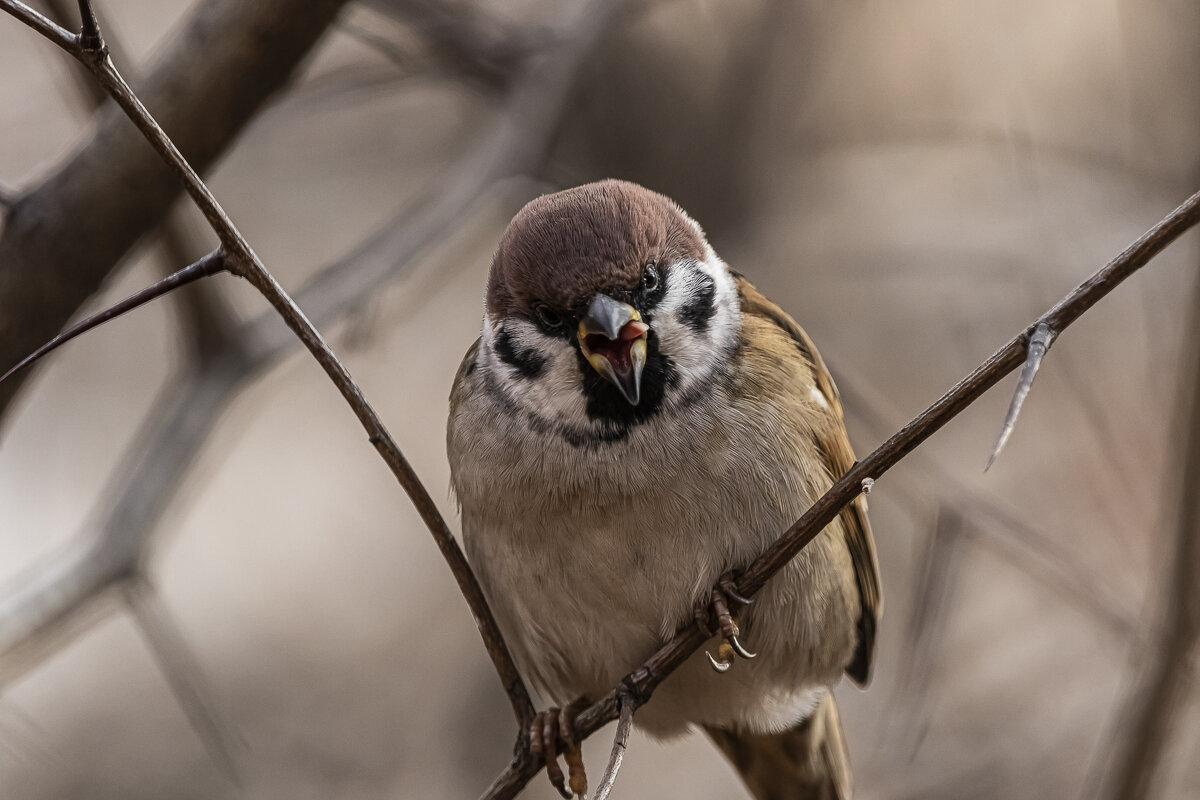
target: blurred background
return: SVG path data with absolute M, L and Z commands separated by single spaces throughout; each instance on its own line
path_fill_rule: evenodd
M 632 179 L 676 198 L 706 229 L 717 251 L 809 329 L 840 385 L 856 450 L 866 453 L 1200 186 L 1200 4 L 1122 0 L 894 0 L 366 1 L 114 0 L 97 4 L 124 74 L 159 88 L 148 103 L 173 136 L 225 136 L 198 146 L 213 191 L 274 273 L 328 336 L 457 530 L 443 443 L 448 391 L 461 357 L 478 332 L 489 257 L 510 215 L 535 194 L 608 176 Z M 333 387 L 246 284 L 222 275 L 110 324 L 55 353 L 0 409 L 0 798 L 475 798 L 508 761 L 515 733 L 509 706 L 455 585 L 416 514 Z M 1196 238 L 1190 234 L 1067 331 L 1052 350 L 1007 450 L 986 476 L 982 470 L 1014 385 L 1010 377 L 880 481 L 871 499 L 887 603 L 873 686 L 838 688 L 861 798 L 1200 797 L 1200 693 L 1190 691 L 1200 617 L 1200 560 L 1195 543 L 1192 386 L 1197 343 Z M 173 188 L 171 176 L 135 172 L 155 158 L 146 147 L 97 147 L 117 127 L 66 56 L 9 16 L 0 16 L 0 201 L 0 314 L 48 328 L 113 302 L 213 248 L 215 239 L 187 204 L 137 203 Z M 635 734 L 614 797 L 744 797 L 736 776 L 701 735 L 663 744 Z M 140 557 L 153 587 L 149 606 L 80 584 L 78 567 L 96 542 Z M 231 784 L 171 687 L 194 667 L 206 698 L 233 731 L 241 789 Z M 240 61 L 220 54 L 242 14 L 267 31 Z M 164 669 L 153 645 L 176 632 L 197 663 Z M 304 23 L 313 43 L 281 55 L 261 40 Z M 584 747 L 595 780 L 612 738 L 606 729 Z M 85 303 L 39 305 L 47 287 L 75 286 Z M 221 103 L 253 82 L 273 82 L 256 102 Z M 0 334 L 0 369 L 29 348 Z M 73 195 L 108 220 L 67 212 Z M 523 796 L 555 797 L 540 775 Z M 41 4 L 70 22 L 74 4 Z M 75 246 L 71 259 L 28 256 Z

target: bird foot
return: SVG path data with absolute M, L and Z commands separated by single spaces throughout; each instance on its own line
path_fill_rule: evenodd
M 574 729 L 573 720 L 582 701 L 576 701 L 563 709 L 553 708 L 537 713 L 529 727 L 530 751 L 535 759 L 543 759 L 550 782 L 564 799 L 581 798 L 586 794 L 587 780 L 580 747 Z M 564 760 L 568 768 L 568 777 L 566 781 L 557 760 L 560 743 Z M 570 791 L 566 788 L 569 782 Z
M 751 604 L 752 600 L 738 593 L 733 573 L 727 573 L 719 579 L 717 586 L 712 589 L 709 597 L 698 602 L 695 609 L 695 616 L 698 627 L 708 636 L 712 636 L 719 632 L 722 637 L 717 657 L 706 651 L 710 663 L 715 671 L 723 673 L 730 669 L 735 655 L 747 659 L 753 659 L 758 655 L 747 650 L 739 640 L 740 632 L 736 619 L 730 609 L 730 605 L 745 606 Z

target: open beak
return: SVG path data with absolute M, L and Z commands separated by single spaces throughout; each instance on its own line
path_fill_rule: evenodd
M 641 320 L 639 312 L 629 304 L 623 303 L 603 294 L 596 294 L 578 327 L 578 337 L 582 352 L 593 368 L 603 377 L 615 385 L 631 405 L 639 404 L 641 378 L 647 355 L 647 333 L 650 327 Z

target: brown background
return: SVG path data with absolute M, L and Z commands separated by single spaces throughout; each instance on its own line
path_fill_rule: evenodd
M 447 393 L 460 357 L 477 333 L 488 257 L 508 218 L 532 192 L 610 175 L 638 180 L 675 197 L 707 228 L 717 251 L 808 327 L 841 385 L 861 455 L 1196 189 L 1200 122 L 1200 5 L 1082 0 L 725 3 L 669 0 L 624 11 L 569 96 L 553 155 L 531 180 L 505 180 L 482 194 L 405 273 L 328 334 L 455 526 L 443 440 Z M 1112 755 L 1121 704 L 1152 651 L 1176 513 L 1182 342 L 1188 340 L 1197 254 L 1189 236 L 1083 319 L 1055 345 L 1006 453 L 986 476 L 981 470 L 1008 401 L 1009 379 L 877 484 L 871 503 L 888 601 L 875 680 L 868 692 L 839 688 L 861 798 L 1093 797 Z M 293 353 L 242 393 L 206 445 L 157 534 L 151 573 L 245 743 L 246 796 L 270 798 L 475 797 L 507 761 L 514 732 L 507 704 L 460 598 L 428 535 L 335 391 L 308 357 Z M 503 113 L 494 91 L 420 63 L 398 66 L 362 39 L 362 28 L 401 44 L 420 36 L 379 11 L 351 5 L 288 90 L 260 115 L 211 176 L 213 190 L 284 287 L 293 288 L 449 175 Z M 0 796 L 7 798 L 237 797 L 197 740 L 128 618 L 104 615 L 45 660 L 11 679 L 0 701 Z M 174 305 L 165 301 L 108 326 L 61 350 L 26 387 L 0 428 L 0 579 L 11 586 L 85 532 L 140 424 L 181 357 Z M 90 131 L 64 56 L 10 18 L 0 16 L 0 188 L 32 187 Z M 616 797 L 741 797 L 735 775 L 700 736 L 661 745 L 635 734 Z M 189 3 L 129 0 L 100 4 L 112 31 L 132 55 L 131 74 L 178 29 Z M 1157 796 L 1188 799 L 1200 793 L 1198 696 L 1191 693 L 1171 742 Z M 163 265 L 142 246 L 89 307 L 95 309 L 155 280 Z M 554 20 L 549 2 L 480 6 L 516 27 Z M 263 308 L 248 286 L 220 277 L 221 290 L 243 315 Z M 603 733 L 584 749 L 596 777 L 609 746 Z M 554 797 L 540 777 L 525 797 Z

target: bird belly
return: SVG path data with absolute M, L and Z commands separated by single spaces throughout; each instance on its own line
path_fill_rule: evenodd
M 705 445 L 695 426 L 687 430 L 694 452 L 670 459 L 674 473 L 660 460 L 640 458 L 636 440 L 625 445 L 629 452 L 615 452 L 608 472 L 554 464 L 554 447 L 507 449 L 506 453 L 537 451 L 539 462 L 502 471 L 506 476 L 540 476 L 530 484 L 497 488 L 495 470 L 473 483 L 465 466 L 457 472 L 467 550 L 522 672 L 549 703 L 562 705 L 580 696 L 597 699 L 694 619 L 693 608 L 728 570 L 744 567 L 791 524 L 812 502 L 811 481 L 776 441 L 724 450 Z M 739 660 L 728 673 L 716 674 L 701 649 L 665 681 L 635 717 L 639 726 L 660 737 L 683 733 L 691 723 L 767 732 L 786 729 L 810 713 L 824 688 L 836 682 L 855 649 L 858 596 L 842 534 L 836 521 L 763 588 L 752 605 L 738 614 L 745 644 L 760 655 L 752 661 Z M 561 486 L 564 468 L 579 482 Z M 658 431 L 656 441 L 679 441 Z M 491 485 L 482 497 L 470 489 Z M 704 645 L 715 653 L 717 638 Z

